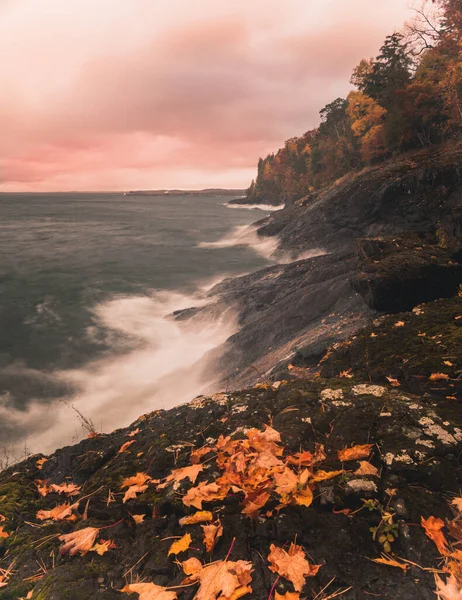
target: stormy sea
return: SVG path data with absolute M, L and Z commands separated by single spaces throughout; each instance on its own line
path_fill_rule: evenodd
M 126 425 L 145 412 L 170 407 L 211 389 L 216 374 L 210 373 L 210 381 L 198 380 L 194 365 L 235 331 L 236 323 L 231 313 L 197 327 L 189 327 L 171 316 L 175 311 L 207 302 L 207 291 L 220 279 L 256 270 L 271 263 L 272 245 L 258 240 L 251 224 L 269 212 L 249 209 L 248 205 L 228 207 L 226 196 L 180 195 L 69 194 L 0 194 L 0 449 L 16 458 L 38 449 L 45 452 L 74 442 L 88 435 L 88 422 L 102 432 Z

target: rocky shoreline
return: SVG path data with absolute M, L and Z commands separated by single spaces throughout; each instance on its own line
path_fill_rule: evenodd
M 456 144 L 438 151 L 417 153 L 370 169 L 342 181 L 312 197 L 294 201 L 259 224 L 259 235 L 278 235 L 281 251 L 299 253 L 321 250 L 325 253 L 222 282 L 209 292 L 211 304 L 177 314 L 175 318 L 194 322 L 235 309 L 241 329 L 212 357 L 222 374 L 222 392 L 169 410 L 145 414 L 130 426 L 107 435 L 91 433 L 88 439 L 46 457 L 37 455 L 0 473 L 0 599 L 75 600 L 124 598 L 213 599 L 327 599 L 337 592 L 342 599 L 435 600 L 435 574 L 446 580 L 447 557 L 422 526 L 441 518 L 441 528 L 454 534 L 458 513 L 453 501 L 461 495 L 462 402 L 462 298 L 460 294 L 462 247 L 462 147 Z M 251 576 L 241 574 L 241 591 L 198 597 L 198 573 L 209 565 L 238 563 Z M 298 579 L 278 571 L 269 558 L 275 547 L 288 552 L 293 542 L 313 568 Z M 83 530 L 97 541 L 68 555 L 64 543 Z M 136 586 L 144 583 L 158 585 L 165 595 L 142 595 Z M 184 525 L 186 519 L 201 509 L 209 513 L 203 524 Z M 205 541 L 203 527 L 216 527 L 213 547 Z M 173 542 L 191 536 L 182 551 L 169 553 Z

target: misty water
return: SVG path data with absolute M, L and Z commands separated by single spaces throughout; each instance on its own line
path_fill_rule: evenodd
M 226 276 L 248 272 L 269 264 L 267 248 L 252 243 L 255 237 L 249 225 L 268 213 L 224 206 L 228 197 L 179 196 L 125 196 L 120 194 L 0 194 L 0 444 L 18 453 L 25 443 L 30 451 L 48 451 L 58 446 L 72 443 L 85 435 L 76 413 L 67 403 L 72 403 L 103 432 L 125 425 L 145 411 L 168 407 L 191 398 L 204 389 L 204 382 L 195 381 L 193 365 L 206 353 L 224 341 L 236 329 L 232 317 L 224 315 L 221 321 L 187 329 L 164 317 L 174 310 L 204 302 L 204 291 L 214 282 Z

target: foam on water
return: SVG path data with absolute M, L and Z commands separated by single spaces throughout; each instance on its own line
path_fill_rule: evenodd
M 243 209 L 254 210 L 258 210 L 266 212 L 271 212 L 278 211 L 283 209 L 285 205 L 283 204 L 279 205 L 259 204 L 239 204 L 235 203 L 235 204 L 226 203 L 223 205 L 229 208 Z

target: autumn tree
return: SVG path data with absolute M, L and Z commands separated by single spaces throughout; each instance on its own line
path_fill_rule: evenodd
M 351 128 L 355 136 L 360 139 L 361 153 L 365 161 L 370 161 L 382 157 L 386 154 L 386 150 L 384 140 L 384 121 L 387 114 L 386 109 L 381 106 L 371 97 L 360 91 L 352 91 L 348 96 L 348 105 L 347 112 L 352 121 Z

